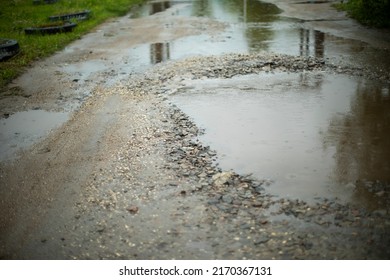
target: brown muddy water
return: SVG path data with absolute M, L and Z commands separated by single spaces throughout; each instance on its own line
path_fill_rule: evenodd
M 366 184 L 384 184 L 390 181 L 390 101 L 389 84 L 373 82 L 347 76 L 321 73 L 270 73 L 259 75 L 251 75 L 225 79 L 190 81 L 186 83 L 186 93 L 182 92 L 171 97 L 171 101 L 192 118 L 206 132 L 200 139 L 218 152 L 220 167 L 245 174 L 251 174 L 260 179 L 268 179 L 270 183 L 268 187 L 269 192 L 279 197 L 286 197 L 311 201 L 316 198 L 323 197 L 366 204 L 370 207 L 378 207 L 377 195 L 366 191 Z

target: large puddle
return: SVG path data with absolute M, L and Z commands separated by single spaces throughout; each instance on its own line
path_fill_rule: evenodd
M 352 201 L 372 207 L 378 207 L 378 194 L 369 186 L 390 183 L 390 86 L 347 76 L 316 73 L 289 74 L 285 73 L 265 74 L 243 76 L 227 79 L 188 81 L 184 90 L 170 98 L 172 102 L 184 111 L 206 132 L 201 138 L 204 143 L 209 145 L 218 152 L 220 166 L 226 170 L 232 169 L 240 173 L 251 173 L 259 179 L 267 178 L 272 182 L 268 187 L 271 194 L 282 197 L 312 201 L 319 197 Z
M 230 80 L 215 80 L 189 81 L 187 86 L 170 100 L 191 117 L 206 131 L 201 140 L 218 151 L 220 167 L 227 170 L 232 169 L 240 173 L 252 173 L 259 179 L 267 178 L 272 182 L 269 186 L 269 191 L 276 196 L 311 201 L 321 198 L 337 199 L 363 204 L 371 208 L 386 207 L 381 197 L 390 180 L 390 106 L 389 85 L 341 75 L 334 76 L 325 73 L 277 74 L 265 74 L 260 75 L 234 78 Z M 215 35 L 205 34 L 140 45 L 131 50 L 131 54 L 142 64 L 156 64 L 170 59 L 174 60 L 196 55 L 218 55 L 226 53 L 249 53 L 265 51 L 300 56 L 311 56 L 324 59 L 328 63 L 345 62 L 359 66 L 390 71 L 390 60 L 389 49 L 377 49 L 365 42 L 339 37 L 315 28 L 308 22 L 281 16 L 281 12 L 275 5 L 255 0 L 200 0 L 196 1 L 152 1 L 142 7 L 134 17 L 142 17 L 163 12 L 178 16 L 208 18 L 225 23 L 226 29 Z

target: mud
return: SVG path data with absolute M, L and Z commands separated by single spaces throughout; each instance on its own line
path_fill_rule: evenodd
M 104 24 L 60 53 L 37 63 L 3 92 L 0 104 L 1 115 L 10 119 L 15 112 L 37 108 L 50 112 L 70 112 L 69 119 L 49 134 L 14 156 L 13 160 L 0 164 L 0 225 L 0 257 L 4 259 L 374 259 L 387 259 L 389 255 L 389 199 L 388 186 L 380 182 L 360 181 L 356 194 L 372 193 L 381 199 L 382 207 L 373 209 L 320 196 L 313 202 L 274 196 L 267 190 L 273 184 L 269 180 L 226 169 L 218 163 L 221 155 L 202 141 L 201 135 L 207 133 L 180 109 L 169 104 L 170 95 L 191 92 L 185 83 L 191 80 L 230 79 L 240 75 L 272 75 L 278 73 L 304 73 L 364 77 L 382 83 L 388 80 L 389 73 L 381 68 L 377 71 L 346 63 L 335 52 L 332 60 L 327 49 L 321 56 L 299 55 L 300 37 L 292 55 L 276 55 L 266 51 L 276 49 L 248 48 L 246 39 L 241 54 L 224 54 L 223 48 L 242 35 L 249 25 L 243 24 L 242 17 L 235 12 L 226 14 L 239 21 L 234 22 L 188 13 L 195 4 L 204 4 L 204 1 L 171 3 L 155 1 L 128 16 Z M 194 44 L 187 51 L 174 52 L 176 44 L 188 47 L 190 39 L 203 38 L 205 44 Z M 365 60 L 365 50 L 375 48 L 367 43 L 364 48 L 350 55 Z M 201 15 L 213 5 L 200 7 Z M 245 2 L 238 1 L 236 7 L 243 7 Z M 211 1 L 216 7 L 221 1 Z

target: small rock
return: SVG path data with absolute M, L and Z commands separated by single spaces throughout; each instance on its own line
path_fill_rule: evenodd
M 240 225 L 240 228 L 243 229 L 250 229 L 251 228 L 250 224 L 246 223 L 244 223 Z
M 233 197 L 230 195 L 225 195 L 222 197 L 222 201 L 226 203 L 231 204 L 233 201 Z
M 99 225 L 96 230 L 96 232 L 102 233 L 105 229 L 105 226 L 103 225 Z
M 262 236 L 258 238 L 255 239 L 254 242 L 255 245 L 263 244 L 267 243 L 270 239 L 269 237 L 264 235 L 265 236 Z
M 216 174 L 212 177 L 213 183 L 216 187 L 221 187 L 227 184 L 232 178 L 234 174 L 233 172 L 221 172 Z
M 380 210 L 376 210 L 371 213 L 375 216 L 382 217 L 386 217 L 388 213 L 387 210 L 383 209 L 378 209 Z
M 222 204 L 218 204 L 217 207 L 219 210 L 224 211 L 228 211 L 232 208 L 228 206 L 230 205 L 224 204 L 220 203 Z
M 125 209 L 132 214 L 136 214 L 139 210 L 140 209 L 136 206 L 131 206 Z
M 252 203 L 252 206 L 258 208 L 262 207 L 262 202 L 256 201 Z
M 208 201 L 208 204 L 213 205 L 218 204 L 220 201 L 222 197 L 221 195 L 217 195 L 215 196 Z
M 385 191 L 380 191 L 374 194 L 377 195 L 375 196 L 381 197 L 385 195 Z
M 263 225 L 267 224 L 268 222 L 269 221 L 265 219 L 261 219 L 260 221 L 259 219 L 259 223 Z

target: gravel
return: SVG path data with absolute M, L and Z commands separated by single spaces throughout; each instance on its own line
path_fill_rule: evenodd
M 319 71 L 365 76 L 374 79 L 389 79 L 381 74 L 367 73 L 365 69 L 336 65 L 329 65 L 322 59 L 271 54 L 229 55 L 201 57 L 169 62 L 158 65 L 145 73 L 131 76 L 110 89 L 95 93 L 91 100 L 119 96 L 118 123 L 126 123 L 129 127 L 111 125 L 110 135 L 121 132 L 120 136 L 101 138 L 99 144 L 115 142 L 116 146 L 100 157 L 100 164 L 95 164 L 82 185 L 74 202 L 74 210 L 69 219 L 55 217 L 64 223 L 58 226 L 49 234 L 43 230 L 32 233 L 30 247 L 3 247 L 2 258 L 120 259 L 388 259 L 390 255 L 389 187 L 373 182 L 359 182 L 359 187 L 364 187 L 384 199 L 383 209 L 373 210 L 317 197 L 316 203 L 273 197 L 267 193 L 264 187 L 273 183 L 266 180 L 260 180 L 245 174 L 238 174 L 231 170 L 221 170 L 217 165 L 218 154 L 200 142 L 197 137 L 203 133 L 184 113 L 167 102 L 167 96 L 185 89 L 181 87 L 181 82 L 188 79 L 230 78 L 239 75 L 281 71 L 286 72 Z M 92 105 L 92 101 L 80 108 L 80 114 Z M 56 151 L 51 147 L 49 154 Z
M 266 180 L 259 180 L 231 171 L 221 170 L 215 163 L 218 154 L 196 141 L 196 137 L 203 132 L 184 114 L 172 105 L 169 109 L 169 119 L 174 123 L 174 130 L 166 135 L 165 144 L 167 160 L 174 165 L 179 175 L 192 182 L 191 193 L 200 193 L 207 196 L 205 205 L 209 224 L 217 228 L 222 227 L 216 232 L 225 231 L 238 235 L 235 250 L 227 250 L 215 245 L 217 257 L 296 259 L 308 258 L 313 259 L 366 259 L 388 258 L 390 254 L 390 239 L 388 235 L 390 223 L 389 214 L 389 186 L 373 182 L 358 182 L 360 187 L 365 186 L 369 191 L 385 198 L 382 210 L 368 210 L 355 205 L 344 204 L 317 197 L 317 203 L 313 204 L 298 200 L 276 199 L 267 194 L 263 186 L 273 183 Z M 248 55 L 232 54 L 220 56 L 202 57 L 169 62 L 156 67 L 138 79 L 131 79 L 124 85 L 129 93 L 141 89 L 140 94 L 154 94 L 165 99 L 168 94 L 178 94 L 186 88 L 177 87 L 183 80 L 194 79 L 230 78 L 237 75 L 254 74 L 264 72 L 300 72 L 307 71 L 364 76 L 370 79 L 389 80 L 389 74 L 377 73 L 360 68 L 343 65 L 327 64 L 325 60 L 308 57 L 298 57 L 265 53 Z M 225 240 L 222 247 L 226 246 L 231 241 Z

